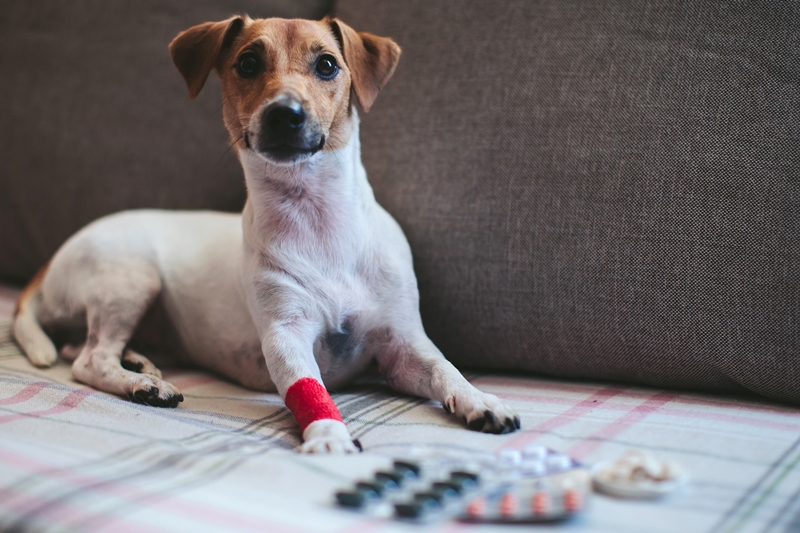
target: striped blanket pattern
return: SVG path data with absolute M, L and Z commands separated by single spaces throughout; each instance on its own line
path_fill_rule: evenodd
M 363 455 L 340 457 L 304 456 L 292 452 L 301 440 L 296 424 L 278 396 L 248 391 L 203 372 L 189 369 L 167 370 L 164 377 L 181 389 L 186 399 L 176 410 L 140 406 L 73 382 L 66 362 L 42 371 L 30 365 L 11 339 L 10 328 L 13 290 L 0 288 L 0 531 L 7 532 L 297 532 L 361 533 L 517 531 L 500 526 L 447 523 L 419 526 L 367 518 L 334 508 L 331 495 L 335 490 L 388 464 L 390 457 L 418 444 L 465 451 L 492 451 L 538 443 L 570 454 L 588 464 L 615 458 L 628 449 L 642 449 L 683 464 L 693 478 L 688 490 L 658 502 L 631 502 L 596 495 L 583 516 L 569 524 L 540 527 L 595 532 L 800 532 L 800 410 L 747 397 L 723 397 L 609 384 L 499 375 L 468 374 L 475 386 L 509 400 L 521 415 L 524 431 L 505 436 L 485 435 L 466 431 L 435 402 L 398 395 L 374 378 L 332 394 L 349 428 L 365 447 Z

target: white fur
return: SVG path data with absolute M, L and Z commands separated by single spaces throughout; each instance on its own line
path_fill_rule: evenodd
M 239 151 L 249 193 L 243 216 L 208 212 L 173 212 L 149 210 L 119 213 L 94 222 L 72 237 L 57 253 L 28 313 L 21 313 L 14 330 L 33 362 L 48 365 L 53 359 L 48 347 L 36 353 L 41 342 L 22 342 L 37 336 L 31 313 L 45 326 L 88 324 L 90 334 L 85 344 L 73 350 L 75 378 L 116 394 L 149 394 L 152 401 L 165 406 L 180 393 L 162 379 L 146 357 L 126 351 L 126 346 L 142 316 L 158 298 L 166 314 L 167 330 L 177 338 L 186 362 L 209 368 L 249 387 L 282 394 L 299 378 L 312 377 L 333 388 L 347 383 L 374 359 L 394 389 L 438 400 L 451 411 L 480 430 L 496 432 L 514 422 L 515 414 L 505 402 L 472 387 L 427 338 L 419 314 L 417 288 L 410 249 L 398 224 L 376 203 L 361 162 L 357 115 L 354 110 L 351 140 L 341 151 L 322 152 L 292 166 L 273 164 L 249 149 Z M 305 430 L 303 452 L 350 452 L 356 450 L 343 423 L 317 420 Z M 347 332 L 348 353 L 336 355 L 327 335 Z M 147 370 L 139 374 L 120 369 L 120 359 L 144 364 Z
M 54 365 L 57 361 L 58 354 L 54 345 L 44 331 L 39 327 L 37 317 L 38 303 L 35 299 L 20 308 L 14 322 L 14 336 L 26 352 L 30 361 L 37 367 L 48 367 Z
M 359 450 L 354 443 L 345 424 L 337 420 L 327 419 L 315 421 L 309 424 L 303 433 L 303 438 L 304 442 L 300 447 L 298 451 L 302 453 L 354 453 Z

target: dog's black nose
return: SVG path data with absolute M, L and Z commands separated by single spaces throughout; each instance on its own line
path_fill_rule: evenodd
M 306 119 L 306 115 L 301 105 L 295 102 L 278 105 L 268 110 L 265 117 L 266 126 L 271 130 L 272 134 L 278 137 L 287 137 L 296 133 L 305 125 Z
M 287 96 L 283 96 L 270 103 L 260 114 L 260 125 L 254 145 L 254 149 L 273 161 L 284 162 L 292 162 L 304 157 L 310 157 L 323 148 L 325 137 L 320 131 L 318 121 L 313 114 L 308 115 L 303 104 L 297 99 Z

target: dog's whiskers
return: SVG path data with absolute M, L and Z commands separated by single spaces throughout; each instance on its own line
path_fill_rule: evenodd
M 212 116 L 216 115 L 229 101 L 225 96 L 226 95 L 222 95 L 222 101 L 212 114 Z
M 245 132 L 244 132 L 231 142 L 226 150 L 222 155 L 218 161 L 217 163 L 221 162 L 222 160 L 238 142 L 244 138 Z

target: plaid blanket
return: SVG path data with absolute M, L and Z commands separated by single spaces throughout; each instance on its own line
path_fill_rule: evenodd
M 593 532 L 752 532 L 800 531 L 800 410 L 745 397 L 722 397 L 608 384 L 480 374 L 467 376 L 478 387 L 509 400 L 522 416 L 523 432 L 501 436 L 467 432 L 435 402 L 398 395 L 374 379 L 332 394 L 349 428 L 365 447 L 364 454 L 343 457 L 303 456 L 291 451 L 300 441 L 299 429 L 277 395 L 251 392 L 197 370 L 166 370 L 165 377 L 181 389 L 186 399 L 176 410 L 142 406 L 74 383 L 66 362 L 42 371 L 31 366 L 13 342 L 9 331 L 14 290 L 0 288 L 0 530 L 7 532 L 50 531 L 132 532 L 313 532 L 350 533 L 512 531 L 516 528 L 449 523 L 422 527 L 367 518 L 334 508 L 331 493 L 389 463 L 389 458 L 418 443 L 449 449 L 487 451 L 538 443 L 568 453 L 588 463 L 615 458 L 633 447 L 682 464 L 693 476 L 688 490 L 658 502 L 633 502 L 598 496 L 592 498 L 585 516 L 566 525 L 543 526 Z

